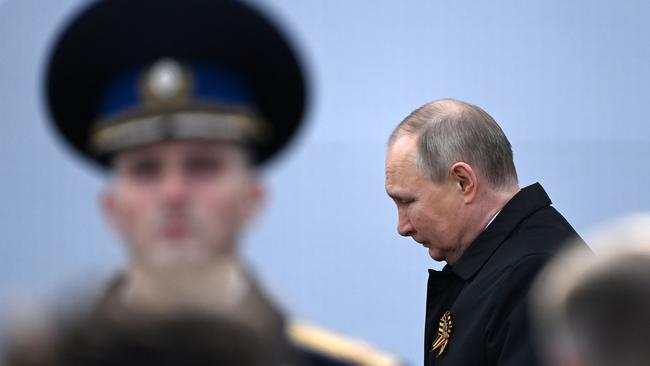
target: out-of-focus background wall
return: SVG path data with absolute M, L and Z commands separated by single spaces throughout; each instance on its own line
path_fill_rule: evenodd
M 364 339 L 419 365 L 421 359 L 427 268 L 439 268 L 417 244 L 396 234 L 396 210 L 383 191 L 385 142 L 393 127 L 408 113 L 425 102 L 442 97 L 460 98 L 481 106 L 494 116 L 511 140 L 522 186 L 540 180 L 561 211 L 580 233 L 598 223 L 627 212 L 649 208 L 650 125 L 648 116 L 650 71 L 650 2 L 639 0 L 424 1 L 250 0 L 280 22 L 299 48 L 310 75 L 312 94 L 306 125 L 295 142 L 264 172 L 270 196 L 264 213 L 246 239 L 246 257 L 286 308 L 297 316 Z M 25 298 L 52 298 L 64 288 L 100 283 L 118 269 L 123 260 L 119 242 L 109 233 L 97 208 L 97 198 L 105 177 L 72 155 L 56 138 L 46 121 L 41 88 L 44 64 L 51 43 L 63 24 L 85 0 L 0 0 L 0 313 Z

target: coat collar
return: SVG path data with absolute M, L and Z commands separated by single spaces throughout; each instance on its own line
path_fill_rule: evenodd
M 510 199 L 493 221 L 472 243 L 454 266 L 447 265 L 444 269 L 451 270 L 465 281 L 469 281 L 487 261 L 500 245 L 510 234 L 526 217 L 544 207 L 551 205 L 552 202 L 543 188 L 538 182 L 522 189 Z

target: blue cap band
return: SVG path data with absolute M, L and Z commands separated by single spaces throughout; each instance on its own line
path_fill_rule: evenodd
M 191 85 L 187 96 L 192 102 L 211 103 L 217 103 L 237 107 L 252 107 L 254 103 L 251 92 L 244 82 L 233 73 L 222 67 L 198 63 L 182 64 L 183 71 L 191 77 Z M 97 108 L 97 119 L 106 119 L 126 111 L 137 109 L 144 104 L 145 100 L 143 89 L 143 77 L 149 71 L 149 67 L 126 72 L 113 80 L 108 86 Z

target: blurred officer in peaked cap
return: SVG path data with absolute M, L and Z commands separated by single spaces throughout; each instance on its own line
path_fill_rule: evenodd
M 294 359 L 286 354 L 299 354 L 319 365 L 396 365 L 394 358 L 318 328 L 288 321 L 263 291 L 239 258 L 240 237 L 264 195 L 256 169 L 276 155 L 291 139 L 299 127 L 307 99 L 306 81 L 297 57 L 282 33 L 267 19 L 251 7 L 235 1 L 167 0 L 106 0 L 92 3 L 73 18 L 59 37 L 51 53 L 46 76 L 46 98 L 55 127 L 74 150 L 112 175 L 101 200 L 107 219 L 126 244 L 128 259 L 124 272 L 115 280 L 99 307 L 101 312 L 119 314 L 129 308 L 154 312 L 188 308 L 213 309 L 240 320 L 270 342 L 280 364 Z

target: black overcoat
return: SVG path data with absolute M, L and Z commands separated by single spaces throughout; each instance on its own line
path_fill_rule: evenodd
M 509 201 L 492 222 L 474 241 L 453 266 L 447 265 L 441 271 L 429 270 L 426 308 L 424 365 L 452 366 L 474 365 L 479 366 L 499 365 L 526 366 L 539 364 L 532 345 L 528 315 L 527 297 L 532 281 L 543 266 L 572 239 L 577 239 L 577 233 L 559 212 L 551 206 L 551 201 L 540 184 L 536 183 L 521 190 Z M 450 315 L 451 331 L 444 352 L 438 356 L 440 348 L 432 351 L 432 346 L 437 339 L 442 317 L 448 310 Z

